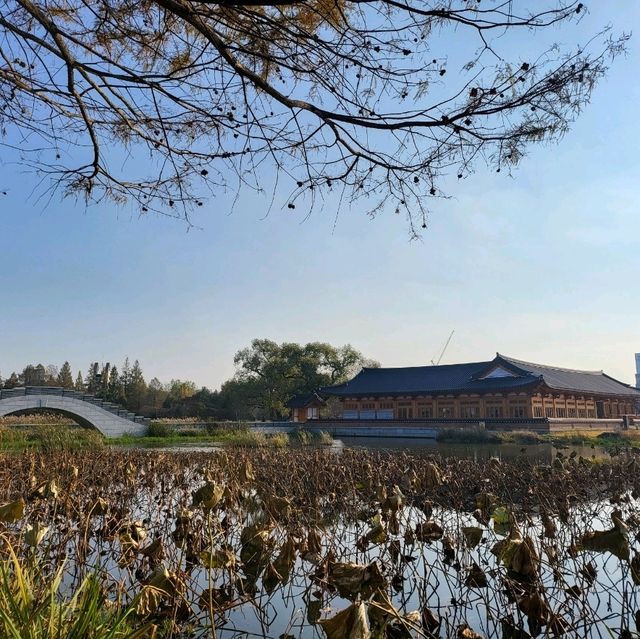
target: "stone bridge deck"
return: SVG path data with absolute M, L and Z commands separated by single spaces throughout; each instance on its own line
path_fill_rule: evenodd
M 135 435 L 140 435 L 145 433 L 149 423 L 149 419 L 138 416 L 116 404 L 103 400 L 92 395 L 76 391 L 53 387 L 20 387 L 18 388 L 0 390 L 0 417 L 19 412 L 49 410 L 63 414 L 73 419 L 83 426 L 95 428 L 108 437 L 116 437 L 128 433 Z

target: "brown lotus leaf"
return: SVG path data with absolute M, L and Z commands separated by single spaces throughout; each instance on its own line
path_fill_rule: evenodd
M 581 549 L 597 552 L 609 552 L 620 559 L 625 561 L 629 561 L 630 552 L 628 534 L 628 528 L 614 511 L 611 516 L 614 525 L 611 529 L 604 531 L 592 531 L 585 534 L 582 538 L 579 545 Z
M 198 604 L 200 608 L 209 610 L 222 611 L 235 601 L 232 588 L 220 588 L 213 587 L 203 590 L 198 599 Z
M 164 559 L 165 553 L 164 545 L 160 537 L 156 537 L 149 545 L 139 550 L 140 554 L 149 558 L 151 565 L 154 566 Z
M 248 459 L 241 468 L 240 473 L 240 477 L 241 481 L 245 483 L 255 481 L 256 478 L 253 469 L 251 462 Z
M 425 487 L 428 489 L 431 489 L 441 485 L 442 483 L 442 474 L 438 466 L 434 462 L 430 462 L 426 464 L 424 474 Z
M 144 617 L 154 613 L 160 604 L 162 600 L 172 597 L 179 593 L 183 588 L 176 574 L 161 566 L 154 571 L 134 601 L 136 611 L 139 616 Z
M 560 615 L 556 614 L 552 614 L 548 622 L 548 627 L 552 634 L 557 637 L 561 636 L 568 632 L 571 628 L 571 623 L 564 618 Z
M 491 551 L 508 569 L 511 572 L 521 578 L 532 579 L 536 576 L 539 563 L 539 559 L 535 550 L 532 540 L 528 537 L 524 538 L 517 528 L 513 528 L 507 538 L 496 543 Z
M 56 499 L 59 493 L 59 490 L 56 483 L 54 479 L 53 479 L 43 482 L 34 489 L 30 495 L 30 499 L 46 499 L 51 498 Z
M 315 528 L 311 528 L 308 533 L 307 538 L 307 548 L 309 553 L 320 555 L 322 552 L 322 540 L 320 532 Z
M 375 561 L 367 565 L 363 565 L 352 563 L 331 562 L 329 565 L 329 573 L 326 580 L 332 585 L 336 587 L 340 595 L 345 598 L 354 599 L 359 596 L 366 598 L 379 589 L 385 587 L 386 581 L 380 570 L 379 564 Z
M 38 546 L 42 541 L 46 535 L 49 529 L 49 527 L 41 525 L 38 521 L 33 525 L 27 525 L 24 537 L 24 540 L 26 544 L 32 547 Z
M 296 553 L 296 546 L 292 537 L 288 536 L 273 564 L 274 567 L 281 577 L 281 581 L 285 583 L 289 580 L 290 574 L 295 563 Z
M 236 565 L 236 558 L 235 554 L 232 550 L 224 548 L 219 548 L 212 551 L 205 550 L 200 553 L 199 557 L 205 567 L 212 569 L 233 569 Z
M 371 635 L 367 614 L 366 605 L 362 602 L 356 604 L 352 604 L 329 619 L 321 620 L 318 623 L 324 631 L 327 639 L 370 639 Z
M 583 593 L 582 589 L 577 585 L 572 585 L 574 586 L 567 587 L 565 590 L 566 594 L 572 597 L 577 599 L 580 598 Z
M 279 573 L 272 563 L 269 563 L 267 566 L 262 579 L 262 584 L 265 591 L 270 594 L 277 586 L 279 584 L 284 582 L 283 576 Z
M 462 532 L 464 536 L 467 547 L 472 549 L 478 546 L 478 545 L 482 539 L 484 532 L 482 528 L 475 526 L 469 527 L 463 527 Z
M 109 511 L 109 506 L 107 500 L 99 496 L 89 507 L 89 512 L 91 516 L 99 516 L 104 515 Z
M 269 513 L 272 517 L 279 517 L 286 518 L 290 517 L 292 508 L 292 503 L 290 499 L 273 495 L 266 498 L 266 506 Z
M 463 625 L 458 626 L 456 636 L 457 639 L 484 639 L 483 637 L 474 631 L 466 624 L 461 624 Z
M 531 639 L 531 636 L 520 626 L 520 622 L 516 625 L 511 615 L 508 615 L 500 620 L 502 632 L 502 639 Z
M 222 485 L 209 481 L 197 490 L 193 492 L 192 506 L 194 507 L 201 506 L 206 509 L 214 509 L 222 500 L 224 495 L 225 487 Z
M 441 622 L 438 616 L 429 608 L 425 606 L 422 610 L 421 615 L 421 621 L 423 629 L 430 633 L 435 633 L 440 626 Z
M 486 576 L 484 572 L 476 562 L 472 562 L 471 567 L 465 580 L 465 586 L 472 588 L 486 588 L 488 584 Z
M 539 592 L 534 592 L 526 594 L 518 599 L 518 608 L 527 616 L 530 629 L 536 629 L 547 623 L 551 615 L 551 611 L 545 600 L 541 596 Z
M 494 494 L 486 492 L 481 492 L 476 494 L 474 498 L 475 502 L 475 507 L 480 510 L 484 514 L 488 514 L 495 506 L 497 502 L 497 498 Z
M 14 522 L 22 518 L 24 514 L 25 504 L 23 498 L 0 506 L 0 522 L 10 523 Z
M 371 519 L 371 527 L 365 536 L 365 537 L 368 542 L 377 544 L 384 543 L 387 539 L 387 532 L 385 524 L 380 513 L 378 513 Z
M 556 537 L 557 529 L 556 525 L 549 515 L 545 513 L 542 517 L 542 521 L 544 529 L 544 534 L 546 538 L 553 539 Z
M 442 538 L 443 534 L 443 528 L 436 522 L 432 520 L 420 523 L 415 526 L 414 534 L 414 538 L 419 541 L 426 542 L 436 541 Z
M 382 507 L 383 511 L 388 511 L 395 512 L 399 511 L 402 506 L 404 502 L 404 496 L 400 489 L 397 485 L 394 485 L 392 492 L 382 503 Z
M 635 553 L 630 563 L 632 580 L 635 585 L 640 585 L 640 553 Z

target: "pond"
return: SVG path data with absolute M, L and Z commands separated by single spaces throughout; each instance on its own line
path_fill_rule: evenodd
M 323 449 L 210 450 L 186 455 L 162 451 L 98 451 L 44 455 L 30 452 L 5 457 L 0 472 L 0 503 L 26 496 L 25 512 L 14 521 L 0 523 L 4 543 L 10 542 L 26 563 L 37 560 L 49 570 L 63 566 L 65 594 L 72 593 L 86 573 L 98 570 L 112 605 L 131 603 L 140 622 L 153 621 L 162 637 L 219 637 L 351 639 L 402 639 L 430 637 L 490 638 L 634 636 L 640 580 L 640 488 L 638 462 L 633 454 L 621 454 L 602 463 L 562 451 L 549 462 L 519 451 L 515 458 L 496 459 L 495 449 L 472 447 L 470 456 L 455 444 L 456 455 L 432 458 L 424 453 L 444 452 L 432 444 L 393 452 L 388 440 L 384 450 L 342 442 L 338 455 Z M 35 546 L 27 541 L 27 525 L 46 527 L 47 533 Z
M 605 448 L 591 445 L 557 445 L 549 443 L 535 444 L 491 443 L 457 443 L 439 442 L 431 438 L 391 438 L 369 437 L 341 437 L 334 439 L 332 446 L 320 446 L 321 449 L 337 451 L 347 448 L 374 451 L 404 452 L 421 455 L 435 455 L 484 461 L 494 458 L 502 460 L 518 460 L 523 458 L 541 463 L 550 463 L 560 451 L 561 456 L 575 455 L 584 457 L 602 459 L 607 458 L 611 455 Z M 186 443 L 166 445 L 158 443 L 147 445 L 124 446 L 120 448 L 135 448 L 150 449 L 168 452 L 204 452 L 222 449 L 221 445 L 214 443 Z

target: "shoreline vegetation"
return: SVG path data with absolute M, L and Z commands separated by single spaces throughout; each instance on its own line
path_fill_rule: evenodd
M 145 435 L 135 436 L 126 434 L 118 438 L 106 439 L 99 432 L 75 425 L 73 421 L 62 416 L 38 414 L 13 416 L 0 418 L 0 450 L 16 450 L 34 448 L 42 450 L 99 448 L 105 446 L 139 446 L 217 444 L 221 446 L 259 447 L 314 446 L 328 446 L 333 444 L 334 438 L 327 432 L 306 428 L 302 425 L 291 432 L 276 431 L 271 433 L 253 429 L 245 422 L 205 422 L 191 418 L 178 420 L 162 419 L 152 421 Z M 551 444 L 558 447 L 567 446 L 595 446 L 606 449 L 632 447 L 640 447 L 640 431 L 632 430 L 617 432 L 586 432 L 574 431 L 562 433 L 544 434 L 527 431 L 502 432 L 474 429 L 447 429 L 439 432 L 435 440 L 440 443 L 468 445 L 501 444 L 536 445 Z
M 164 446 L 198 444 L 207 444 L 234 447 L 271 447 L 278 448 L 290 446 L 331 446 L 334 440 L 328 433 L 300 428 L 288 433 L 279 431 L 271 433 L 251 429 L 247 424 L 239 423 L 226 424 L 222 423 L 210 423 L 204 428 L 196 428 L 183 425 L 177 428 L 161 421 L 152 423 L 146 435 L 136 436 L 126 434 L 120 437 L 108 439 L 95 430 L 79 427 L 68 420 L 60 419 L 47 424 L 45 420 L 31 420 L 26 416 L 21 416 L 13 423 L 0 420 L 0 450 L 12 450 L 35 449 L 43 451 L 64 450 L 74 450 L 124 446 Z

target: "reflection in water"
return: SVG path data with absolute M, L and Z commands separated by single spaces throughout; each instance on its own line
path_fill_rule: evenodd
M 500 444 L 482 443 L 444 443 L 431 439 L 423 439 L 364 437 L 342 437 L 336 441 L 349 448 L 362 448 L 368 450 L 404 451 L 416 454 L 433 454 L 445 457 L 453 457 L 471 459 L 475 461 L 481 461 L 493 458 L 504 460 L 516 460 L 524 456 L 529 460 L 541 463 L 551 463 L 559 449 L 551 444 L 518 444 L 504 443 Z M 590 446 L 563 446 L 561 452 L 567 456 L 573 453 L 577 456 L 588 458 L 594 457 L 599 458 L 608 457 L 608 453 L 604 449 Z

